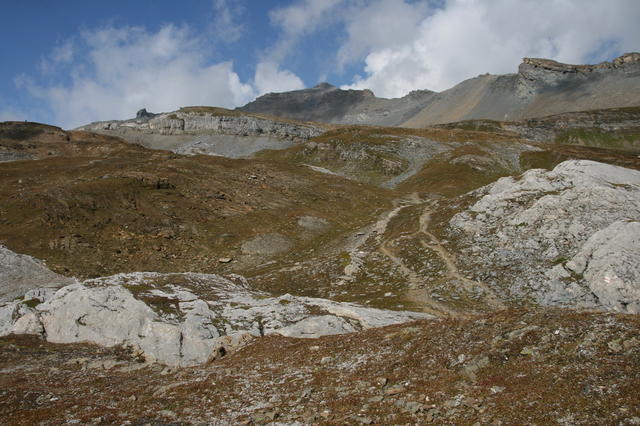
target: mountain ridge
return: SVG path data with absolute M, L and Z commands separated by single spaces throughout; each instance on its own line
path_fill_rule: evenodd
M 426 90 L 414 91 L 400 98 L 389 99 L 376 97 L 370 90 L 344 90 L 323 82 L 312 88 L 280 93 L 268 93 L 237 109 L 244 112 L 269 114 L 298 120 L 325 122 L 339 124 L 353 124 L 416 127 L 473 119 L 516 120 L 574 111 L 640 105 L 640 53 L 630 52 L 612 60 L 593 65 L 574 65 L 541 58 L 523 58 L 517 73 L 500 75 L 484 74 L 461 82 L 451 88 L 441 92 Z

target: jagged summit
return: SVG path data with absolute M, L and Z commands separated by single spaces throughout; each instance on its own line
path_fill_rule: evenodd
M 524 58 L 521 67 L 524 65 L 529 65 L 542 68 L 546 70 L 561 72 L 592 72 L 598 70 L 608 70 L 621 67 L 631 63 L 640 62 L 640 53 L 636 52 L 629 52 L 631 53 L 626 53 L 610 61 L 605 61 L 598 64 L 594 64 L 578 65 L 561 63 L 554 60 L 541 58 Z
M 136 114 L 136 119 L 147 120 L 152 118 L 156 116 L 158 114 L 151 113 L 146 110 L 146 108 L 141 108 Z

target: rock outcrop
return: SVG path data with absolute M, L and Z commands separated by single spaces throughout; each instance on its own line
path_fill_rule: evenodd
M 139 120 L 147 120 L 152 118 L 158 114 L 151 113 L 146 110 L 146 108 L 143 108 L 136 113 L 136 119 Z
M 505 299 L 517 304 L 526 304 L 528 300 L 541 305 L 592 308 L 619 312 L 640 313 L 640 202 L 640 172 L 595 162 L 571 160 L 561 163 L 551 171 L 538 169 L 530 170 L 517 178 L 507 177 L 471 193 L 472 202 L 461 212 L 452 217 L 449 226 L 449 238 L 459 251 L 459 257 L 468 274 L 490 286 Z
M 235 275 L 226 278 L 216 275 L 188 273 L 176 274 L 144 273 L 131 273 L 89 280 L 66 286 L 56 291 L 36 289 L 27 292 L 24 297 L 0 305 L 0 335 L 15 333 L 37 334 L 54 343 L 92 342 L 106 346 L 122 345 L 149 361 L 175 366 L 188 366 L 200 364 L 224 355 L 242 346 L 255 337 L 272 334 L 310 338 L 351 332 L 430 317 L 421 313 L 387 311 L 321 299 L 286 295 L 277 297 L 250 289 L 242 277 Z
M 62 276 L 49 270 L 43 262 L 30 256 L 15 253 L 5 247 L 0 245 L 0 303 L 11 300 L 15 298 L 23 295 L 29 290 L 36 288 L 57 288 L 74 283 L 74 279 Z
M 285 149 L 296 143 L 305 141 L 324 132 L 322 127 L 310 124 L 298 123 L 245 114 L 213 107 L 187 107 L 171 113 L 150 114 L 139 110 L 136 120 L 116 120 L 92 123 L 75 129 L 120 137 L 132 143 L 140 144 L 153 149 L 167 149 L 181 154 L 190 155 L 204 154 L 224 156 L 234 158 L 244 158 L 265 149 Z

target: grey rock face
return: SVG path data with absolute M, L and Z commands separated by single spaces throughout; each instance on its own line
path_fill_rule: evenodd
M 36 288 L 57 288 L 68 285 L 76 281 L 73 279 L 62 276 L 53 272 L 46 267 L 43 262 L 30 256 L 18 254 L 0 245 L 0 302 L 8 301 L 16 297 L 24 295 L 26 291 Z
M 132 143 L 138 143 L 153 149 L 168 149 L 180 154 L 191 155 L 201 154 L 226 156 L 233 158 L 244 158 L 264 149 L 286 149 L 294 143 L 305 141 L 323 133 L 324 129 L 318 126 L 294 123 L 240 114 L 229 111 L 229 114 L 209 112 L 205 108 L 201 111 L 180 111 L 149 115 L 131 120 L 96 122 L 77 129 L 120 137 Z
M 541 142 L 552 141 L 557 137 L 575 130 L 583 130 L 587 132 L 599 131 L 604 139 L 618 138 L 623 140 L 611 147 L 634 147 L 634 141 L 626 141 L 619 136 L 636 133 L 640 127 L 640 111 L 636 108 L 617 108 L 610 109 L 567 113 L 507 123 L 503 124 L 503 129 L 516 133 L 524 139 Z M 585 141 L 574 140 L 578 143 L 584 143 Z M 601 142 L 596 138 L 594 142 Z
M 352 304 L 288 295 L 273 297 L 265 293 L 250 290 L 245 280 L 239 276 L 225 278 L 215 275 L 186 273 L 182 274 L 133 273 L 89 280 L 64 287 L 54 293 L 46 292 L 25 295 L 23 299 L 0 304 L 0 336 L 12 333 L 26 333 L 42 335 L 51 342 L 66 343 L 88 341 L 107 346 L 122 345 L 142 354 L 148 360 L 175 366 L 188 366 L 203 363 L 234 350 L 256 337 L 271 334 L 279 334 L 296 337 L 312 337 L 349 332 L 430 317 L 424 314 L 409 312 L 396 312 L 367 308 Z M 26 303 L 37 298 L 37 303 Z
M 32 155 L 28 153 L 9 151 L 0 151 L 0 162 L 18 161 L 23 160 L 28 160 L 32 159 Z
M 152 118 L 157 114 L 151 113 L 150 113 L 145 109 L 147 108 L 143 108 L 136 113 L 136 119 L 143 120 L 147 120 Z
M 469 207 L 452 218 L 449 225 L 449 238 L 456 242 L 461 252 L 460 260 L 469 274 L 493 287 L 503 297 L 514 302 L 528 299 L 539 304 L 591 308 L 634 313 L 640 313 L 640 172 L 590 161 L 567 161 L 558 165 L 553 171 L 531 170 L 516 178 L 503 178 L 471 194 L 475 200 Z

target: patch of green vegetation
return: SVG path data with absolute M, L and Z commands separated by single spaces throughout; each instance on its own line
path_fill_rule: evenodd
M 34 125 L 34 123 L 20 123 L 9 122 L 0 124 L 0 138 L 3 138 L 15 140 L 23 140 L 32 138 L 43 133 L 45 128 L 50 127 L 50 128 L 57 129 L 51 126 L 41 125 Z
M 260 300 L 264 300 L 269 298 L 273 296 L 270 295 L 255 295 L 254 298 Z
M 453 164 L 452 162 L 443 160 L 435 160 L 425 164 L 420 172 L 400 184 L 397 188 L 404 191 L 421 191 L 434 193 L 449 197 L 460 195 L 495 181 L 499 178 L 505 176 L 512 174 L 509 170 L 497 168 L 489 171 L 477 170 L 466 164 Z
M 42 303 L 39 299 L 32 299 L 28 300 L 21 302 L 28 307 L 33 309 L 37 306 Z
M 204 113 L 216 116 L 240 116 L 245 114 L 238 111 L 223 108 L 208 106 L 189 106 L 185 107 L 181 107 L 178 112 L 189 113 Z
M 504 133 L 500 122 L 493 120 L 484 120 L 466 120 L 458 122 L 437 126 L 438 127 L 443 127 L 453 129 L 457 129 L 469 131 L 491 132 Z
M 611 131 L 595 127 L 590 128 L 580 128 L 568 129 L 558 134 L 555 139 L 555 143 L 562 144 L 582 145 L 596 147 L 615 148 L 621 149 L 628 148 L 636 148 L 640 147 L 640 128 L 634 129 L 624 129 Z
M 559 152 L 548 150 L 543 151 L 526 151 L 521 154 L 520 159 L 520 165 L 523 170 L 536 169 L 542 169 L 551 170 L 559 163 L 568 159 L 569 157 Z
M 637 156 L 640 152 L 640 149 L 614 149 L 598 147 L 592 147 L 576 145 L 555 145 L 551 146 L 546 146 L 544 150 L 538 151 L 527 151 L 522 153 L 520 157 L 520 164 L 523 170 L 535 168 L 541 168 L 550 170 L 563 161 L 575 159 L 578 160 L 592 160 L 634 169 L 640 169 L 640 163 Z
M 351 257 L 348 251 L 342 251 L 338 256 L 340 263 L 341 267 L 343 268 L 350 264 L 351 262 Z
M 140 298 L 155 311 L 160 314 L 169 315 L 180 315 L 181 311 L 179 307 L 179 301 L 178 299 L 163 297 L 165 296 L 148 295 L 144 295 L 140 297 Z
M 156 287 L 152 285 L 142 282 L 138 283 L 127 283 L 123 284 L 123 287 L 130 291 L 131 291 L 132 294 L 137 295 L 150 292 L 152 290 L 156 289 Z

